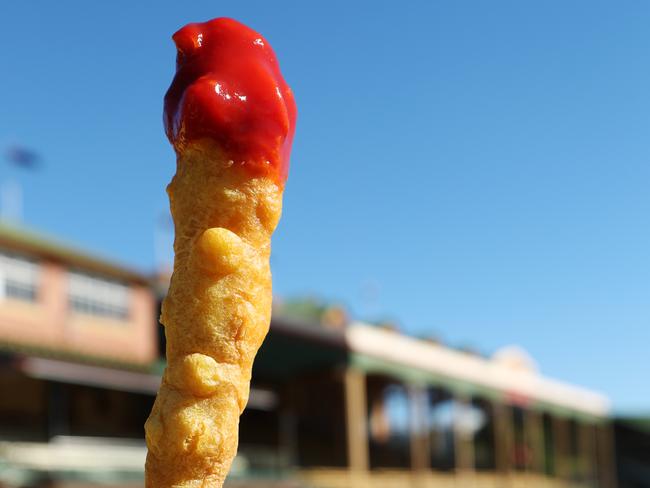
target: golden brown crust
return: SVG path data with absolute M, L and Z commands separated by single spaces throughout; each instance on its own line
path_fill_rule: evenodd
M 148 453 L 146 467 L 146 484 L 147 488 L 190 487 L 221 487 L 236 453 L 239 417 L 246 405 L 253 360 L 268 330 L 271 312 L 270 238 L 280 218 L 282 190 L 270 178 L 252 178 L 246 167 L 234 165 L 212 142 L 202 141 L 187 148 L 178 156 L 177 172 L 167 190 L 176 231 L 174 270 L 168 294 L 163 303 L 161 320 L 165 327 L 167 342 L 167 367 L 151 414 L 145 426 Z

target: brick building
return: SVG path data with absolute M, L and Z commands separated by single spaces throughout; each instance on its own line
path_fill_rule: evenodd
M 249 405 L 240 422 L 240 453 L 234 464 L 230 486 L 303 486 L 327 488 L 387 487 L 616 487 L 613 447 L 607 399 L 597 393 L 542 376 L 524 352 L 510 348 L 488 359 L 362 323 L 346 323 L 342 314 L 330 309 L 305 319 L 290 315 L 287 308 L 277 307 L 270 333 L 256 361 Z M 141 486 L 145 451 L 142 426 L 150 410 L 163 367 L 164 339 L 156 317 L 165 283 L 17 228 L 0 227 L 0 486 L 118 487 Z

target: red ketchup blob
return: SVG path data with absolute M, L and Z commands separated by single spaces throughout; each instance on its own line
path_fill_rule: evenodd
M 286 180 L 297 112 L 292 92 L 282 77 L 276 57 L 268 42 L 258 33 L 233 19 L 217 18 L 204 23 L 189 23 L 172 36 L 178 50 L 175 76 L 165 96 L 164 107 L 164 123 L 167 136 L 178 153 L 192 141 L 208 138 L 216 141 L 236 164 L 244 165 L 255 176 L 269 176 L 282 186 Z

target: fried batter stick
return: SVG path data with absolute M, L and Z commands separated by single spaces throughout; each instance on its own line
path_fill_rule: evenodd
M 163 303 L 162 317 L 167 339 L 167 367 L 151 414 L 145 425 L 148 453 L 146 465 L 146 488 L 190 487 L 221 487 L 237 450 L 239 417 L 247 404 L 253 359 L 268 330 L 271 313 L 270 237 L 280 219 L 283 191 L 296 114 L 292 93 L 281 76 L 273 51 L 258 33 L 231 19 L 217 19 L 201 24 L 190 24 L 173 35 L 178 48 L 177 74 L 165 98 L 165 119 L 167 134 L 177 153 L 177 172 L 167 189 L 176 233 L 174 270 L 168 294 Z

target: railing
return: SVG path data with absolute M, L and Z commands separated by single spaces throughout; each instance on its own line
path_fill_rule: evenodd
M 592 488 L 590 484 L 574 483 L 529 473 L 514 473 L 507 475 L 503 475 L 496 473 L 418 473 L 396 470 L 374 471 L 367 473 L 351 473 L 345 470 L 331 469 L 312 469 L 300 471 L 299 478 L 309 486 L 315 488 Z

